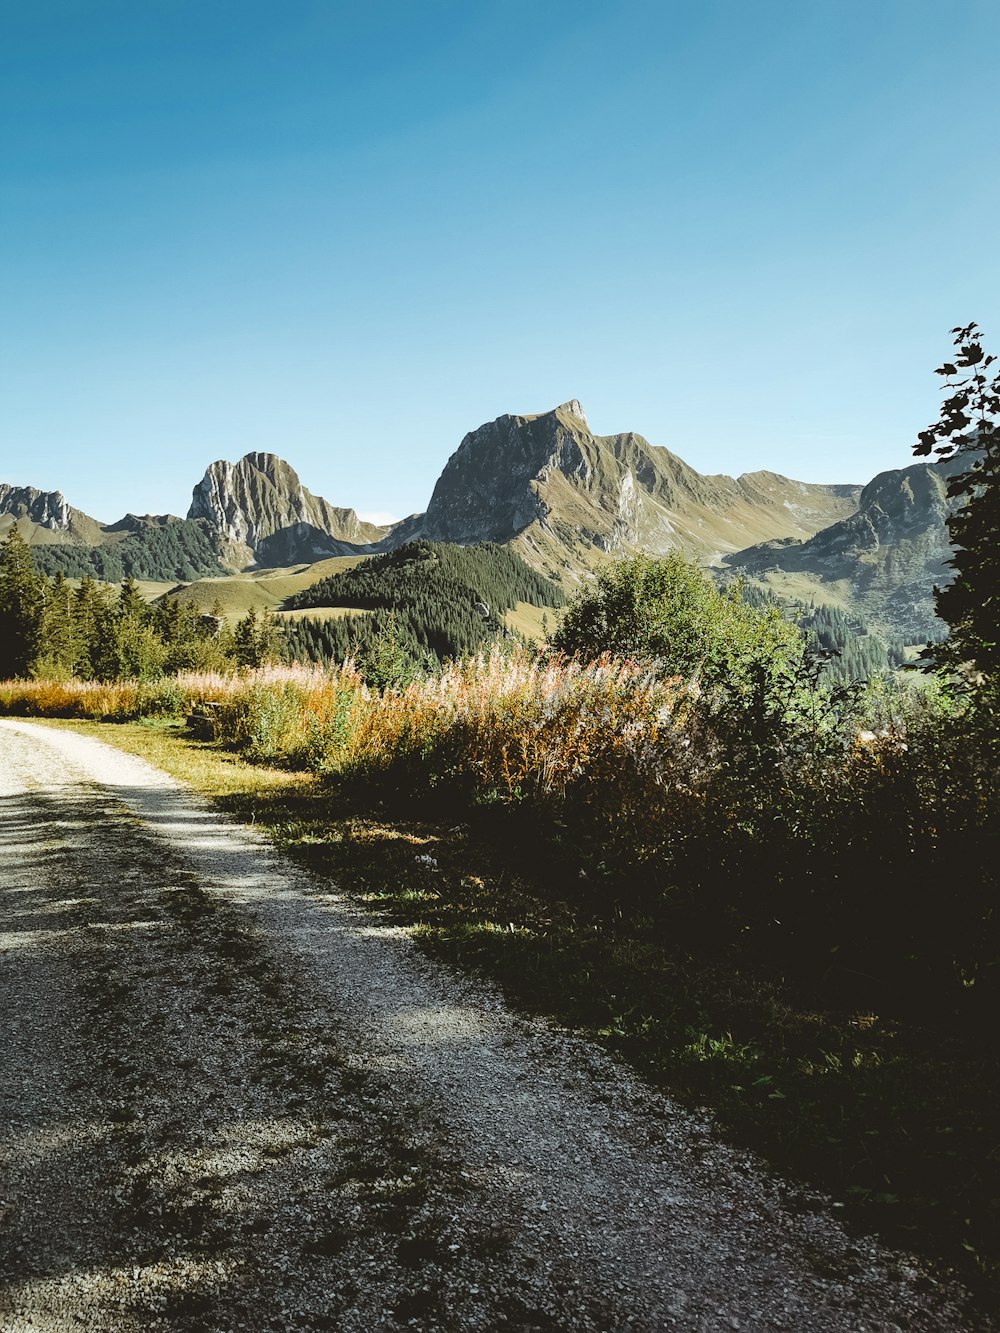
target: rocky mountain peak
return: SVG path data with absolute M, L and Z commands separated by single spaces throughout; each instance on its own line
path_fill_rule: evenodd
M 555 414 L 573 418 L 580 422 L 585 430 L 589 433 L 589 425 L 584 411 L 580 403 L 577 399 L 572 399 L 555 408 Z
M 502 416 L 467 434 L 442 471 L 420 528 L 430 539 L 463 543 L 517 541 L 519 552 L 531 563 L 553 574 L 561 569 L 577 574 L 605 554 L 640 546 L 658 553 L 678 546 L 697 558 L 711 560 L 743 546 L 748 530 L 766 536 L 807 536 L 854 511 L 860 487 L 810 485 L 767 473 L 738 479 L 701 475 L 675 455 L 632 432 L 609 436 L 593 436 L 580 402 L 574 399 L 544 413 Z
M 0 511 L 16 518 L 26 518 L 36 525 L 54 532 L 67 531 L 71 525 L 70 508 L 60 491 L 44 492 L 31 487 L 16 487 L 0 483 Z
M 102 528 L 97 521 L 67 503 L 61 492 L 40 490 L 29 486 L 16 486 L 0 483 L 0 536 L 14 524 L 32 544 L 58 544 L 87 543 L 100 540 Z
M 335 507 L 306 489 L 291 465 L 273 453 L 259 451 L 248 453 L 235 464 L 222 459 L 211 464 L 193 492 L 188 518 L 206 520 L 217 530 L 234 565 L 294 563 L 367 549 L 387 535 L 388 529 L 362 522 L 352 509 Z

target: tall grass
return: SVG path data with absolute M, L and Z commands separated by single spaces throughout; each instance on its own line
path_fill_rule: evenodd
M 147 682 L 134 680 L 102 682 L 71 679 L 63 680 L 34 679 L 0 681 L 0 714 L 15 716 L 32 716 L 127 721 L 143 717 L 169 717 L 181 715 L 188 705 L 189 694 L 180 678 L 168 678 Z
M 742 957 L 814 992 L 818 976 L 833 1002 L 934 1010 L 995 1007 L 999 995 L 996 832 L 1000 807 L 994 728 L 948 711 L 919 690 L 828 693 L 791 674 L 784 685 L 708 695 L 680 679 L 664 680 L 640 664 L 605 658 L 588 665 L 514 651 L 470 658 L 398 690 L 370 691 L 352 667 L 275 669 L 211 683 L 192 676 L 184 688 L 218 705 L 210 710 L 215 737 L 254 758 L 305 766 L 328 775 L 333 785 L 409 813 L 417 808 L 456 817 L 487 806 L 507 814 L 513 836 L 547 837 L 579 875 L 580 890 L 624 911 L 670 916 L 670 927 L 699 948 L 738 949 Z

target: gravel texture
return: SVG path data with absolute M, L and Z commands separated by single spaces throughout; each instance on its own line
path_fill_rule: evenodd
M 345 1330 L 730 1330 L 853 1333 L 987 1328 L 956 1288 L 934 1280 L 919 1261 L 845 1234 L 826 1202 L 780 1183 L 749 1155 L 719 1142 L 708 1119 L 678 1108 L 579 1038 L 508 1012 L 498 995 L 429 963 L 402 930 L 382 925 L 324 883 L 289 863 L 255 830 L 226 819 L 147 763 L 74 733 L 0 720 L 0 1097 L 5 1130 L 0 1153 L 0 1330 L 50 1330 Z

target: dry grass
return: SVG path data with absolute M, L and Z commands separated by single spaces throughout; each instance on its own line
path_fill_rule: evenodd
M 176 714 L 183 705 L 184 695 L 182 687 L 173 679 L 145 682 L 132 680 L 107 682 L 74 680 L 40 680 L 0 681 L 0 714 L 21 716 L 62 717 L 84 717 L 112 721 L 124 721 L 134 717 Z
M 504 622 L 507 628 L 521 635 L 530 642 L 544 643 L 557 628 L 561 614 L 561 608 L 543 608 L 524 601 L 518 601 L 513 608 L 504 615 Z
M 586 666 L 559 658 L 540 663 L 526 650 L 480 656 L 448 666 L 441 674 L 381 693 L 368 689 L 353 665 L 272 667 L 238 674 L 186 673 L 161 682 L 0 681 L 0 713 L 120 721 L 196 716 L 200 734 L 259 763 L 339 776 L 344 780 L 376 784 L 385 780 L 418 790 L 454 788 L 478 800 L 533 804 L 550 812 L 570 800 L 617 842 L 628 833 L 640 858 L 646 857 L 667 823 L 676 828 L 698 814 L 694 752 L 687 735 L 688 708 L 696 696 L 678 680 L 664 681 L 635 664 L 605 659 Z
M 271 800 L 277 795 L 305 794 L 315 790 L 318 780 L 314 774 L 259 764 L 249 764 L 232 752 L 192 739 L 179 724 L 156 726 L 138 722 L 113 725 L 93 720 L 48 719 L 41 720 L 53 728 L 69 730 L 105 742 L 143 759 L 189 785 L 206 797 L 224 800 Z

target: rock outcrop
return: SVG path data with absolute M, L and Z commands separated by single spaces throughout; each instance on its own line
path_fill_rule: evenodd
M 226 556 L 239 568 L 252 564 L 279 565 L 312 561 L 327 557 L 369 551 L 387 536 L 391 529 L 362 522 L 352 509 L 335 507 L 303 487 L 295 470 L 274 454 L 256 452 L 247 454 L 236 465 L 222 460 L 211 464 L 194 490 L 188 518 L 207 520 L 219 533 Z
M 757 541 L 775 537 L 806 537 L 855 511 L 860 486 L 806 484 L 763 471 L 737 477 L 703 476 L 665 448 L 654 446 L 635 433 L 593 436 L 579 402 L 573 399 L 550 412 L 534 415 L 503 416 L 466 436 L 443 470 L 418 531 L 432 540 L 462 542 L 513 541 L 522 556 L 542 571 L 575 576 L 613 554 L 639 547 L 659 553 L 678 547 L 708 564 L 746 545 L 749 534 Z
M 5 534 L 15 522 L 25 539 L 33 544 L 92 544 L 102 540 L 102 527 L 97 521 L 68 504 L 59 491 L 42 491 L 32 487 L 18 487 L 0 483 L 0 535 Z

